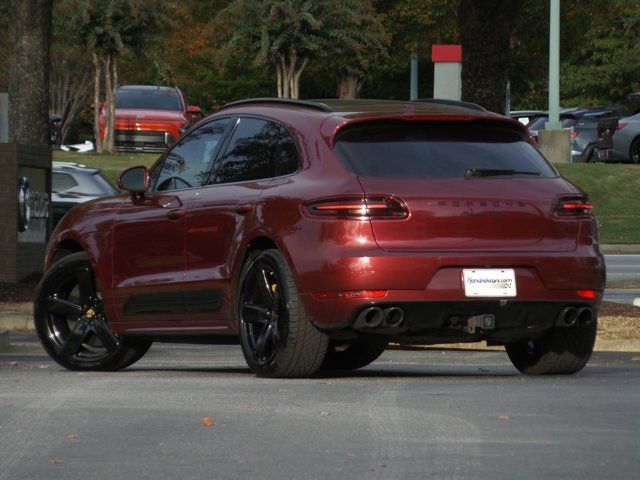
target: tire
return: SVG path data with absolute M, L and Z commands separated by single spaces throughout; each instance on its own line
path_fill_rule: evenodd
M 507 344 L 506 349 L 508 355 L 514 366 L 523 373 L 529 375 L 569 375 L 578 372 L 586 365 L 592 354 L 597 330 L 597 321 L 595 317 L 591 324 L 584 326 L 569 328 L 555 328 L 551 330 L 541 339 Z
M 147 352 L 151 345 L 149 340 L 121 338 L 111 332 L 105 315 L 103 311 L 101 297 L 90 262 L 85 252 L 79 252 L 67 256 L 59 260 L 45 273 L 36 290 L 34 306 L 34 322 L 38 336 L 45 350 L 57 363 L 70 370 L 112 371 L 122 369 L 136 362 Z
M 636 140 L 635 138 L 631 144 L 629 154 L 629 159 L 630 163 L 636 164 L 640 163 L 640 137 L 636 138 Z
M 598 156 L 597 148 L 592 148 L 589 152 L 586 158 L 586 163 L 602 163 Z
M 357 341 L 349 343 L 347 342 L 331 342 L 324 361 L 321 368 L 333 370 L 354 370 L 365 367 L 379 358 L 388 346 L 388 340 L 381 340 L 379 341 Z
M 248 259 L 243 268 L 240 278 L 237 299 L 237 307 L 241 347 L 248 366 L 257 376 L 274 378 L 287 377 L 307 377 L 313 375 L 322 364 L 328 347 L 328 336 L 317 329 L 312 325 L 300 301 L 291 271 L 279 250 L 271 249 L 260 252 L 257 256 Z

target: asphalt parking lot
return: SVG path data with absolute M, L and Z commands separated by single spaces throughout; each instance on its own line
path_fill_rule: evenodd
M 640 470 L 640 356 L 636 353 L 596 353 L 584 372 L 571 377 L 532 378 L 519 375 L 503 352 L 445 351 L 388 351 L 377 362 L 360 371 L 344 374 L 329 371 L 309 380 L 272 380 L 255 378 L 246 367 L 238 346 L 155 345 L 146 357 L 133 367 L 119 373 L 77 373 L 64 371 L 44 355 L 32 336 L 21 336 L 11 351 L 0 355 L 0 479 L 174 478 L 189 479 L 277 478 L 288 479 L 343 478 L 635 478 Z

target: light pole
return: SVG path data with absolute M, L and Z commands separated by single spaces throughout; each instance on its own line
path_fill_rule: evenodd
M 550 22 L 549 65 L 548 108 L 549 113 L 548 120 L 545 126 L 545 130 L 560 130 L 562 126 L 559 120 L 559 85 L 560 41 L 560 0 L 550 0 Z
M 410 101 L 418 100 L 418 60 L 417 53 L 413 52 L 411 56 L 411 66 L 410 89 Z

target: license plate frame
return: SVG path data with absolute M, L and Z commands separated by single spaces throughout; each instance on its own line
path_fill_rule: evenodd
M 517 296 L 517 291 L 515 273 L 515 269 L 505 268 L 499 268 L 489 269 L 479 268 L 477 269 L 463 269 L 463 283 L 466 297 L 473 298 L 511 298 Z

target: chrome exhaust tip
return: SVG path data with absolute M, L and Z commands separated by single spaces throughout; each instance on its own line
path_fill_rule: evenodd
M 578 318 L 578 309 L 574 307 L 564 307 L 560 312 L 556 320 L 556 326 L 567 327 L 574 326 Z
M 593 320 L 594 316 L 592 309 L 588 307 L 583 308 L 579 309 L 577 315 L 576 314 L 577 320 L 577 324 L 581 326 L 585 326 L 591 324 Z
M 401 326 L 404 320 L 404 313 L 402 309 L 398 307 L 391 307 L 384 310 L 384 314 L 383 325 L 390 328 L 396 328 Z
M 384 313 L 382 309 L 378 307 L 370 307 L 365 309 L 359 313 L 356 319 L 356 324 L 361 324 L 366 327 L 371 328 L 375 328 L 381 325 L 384 319 Z

